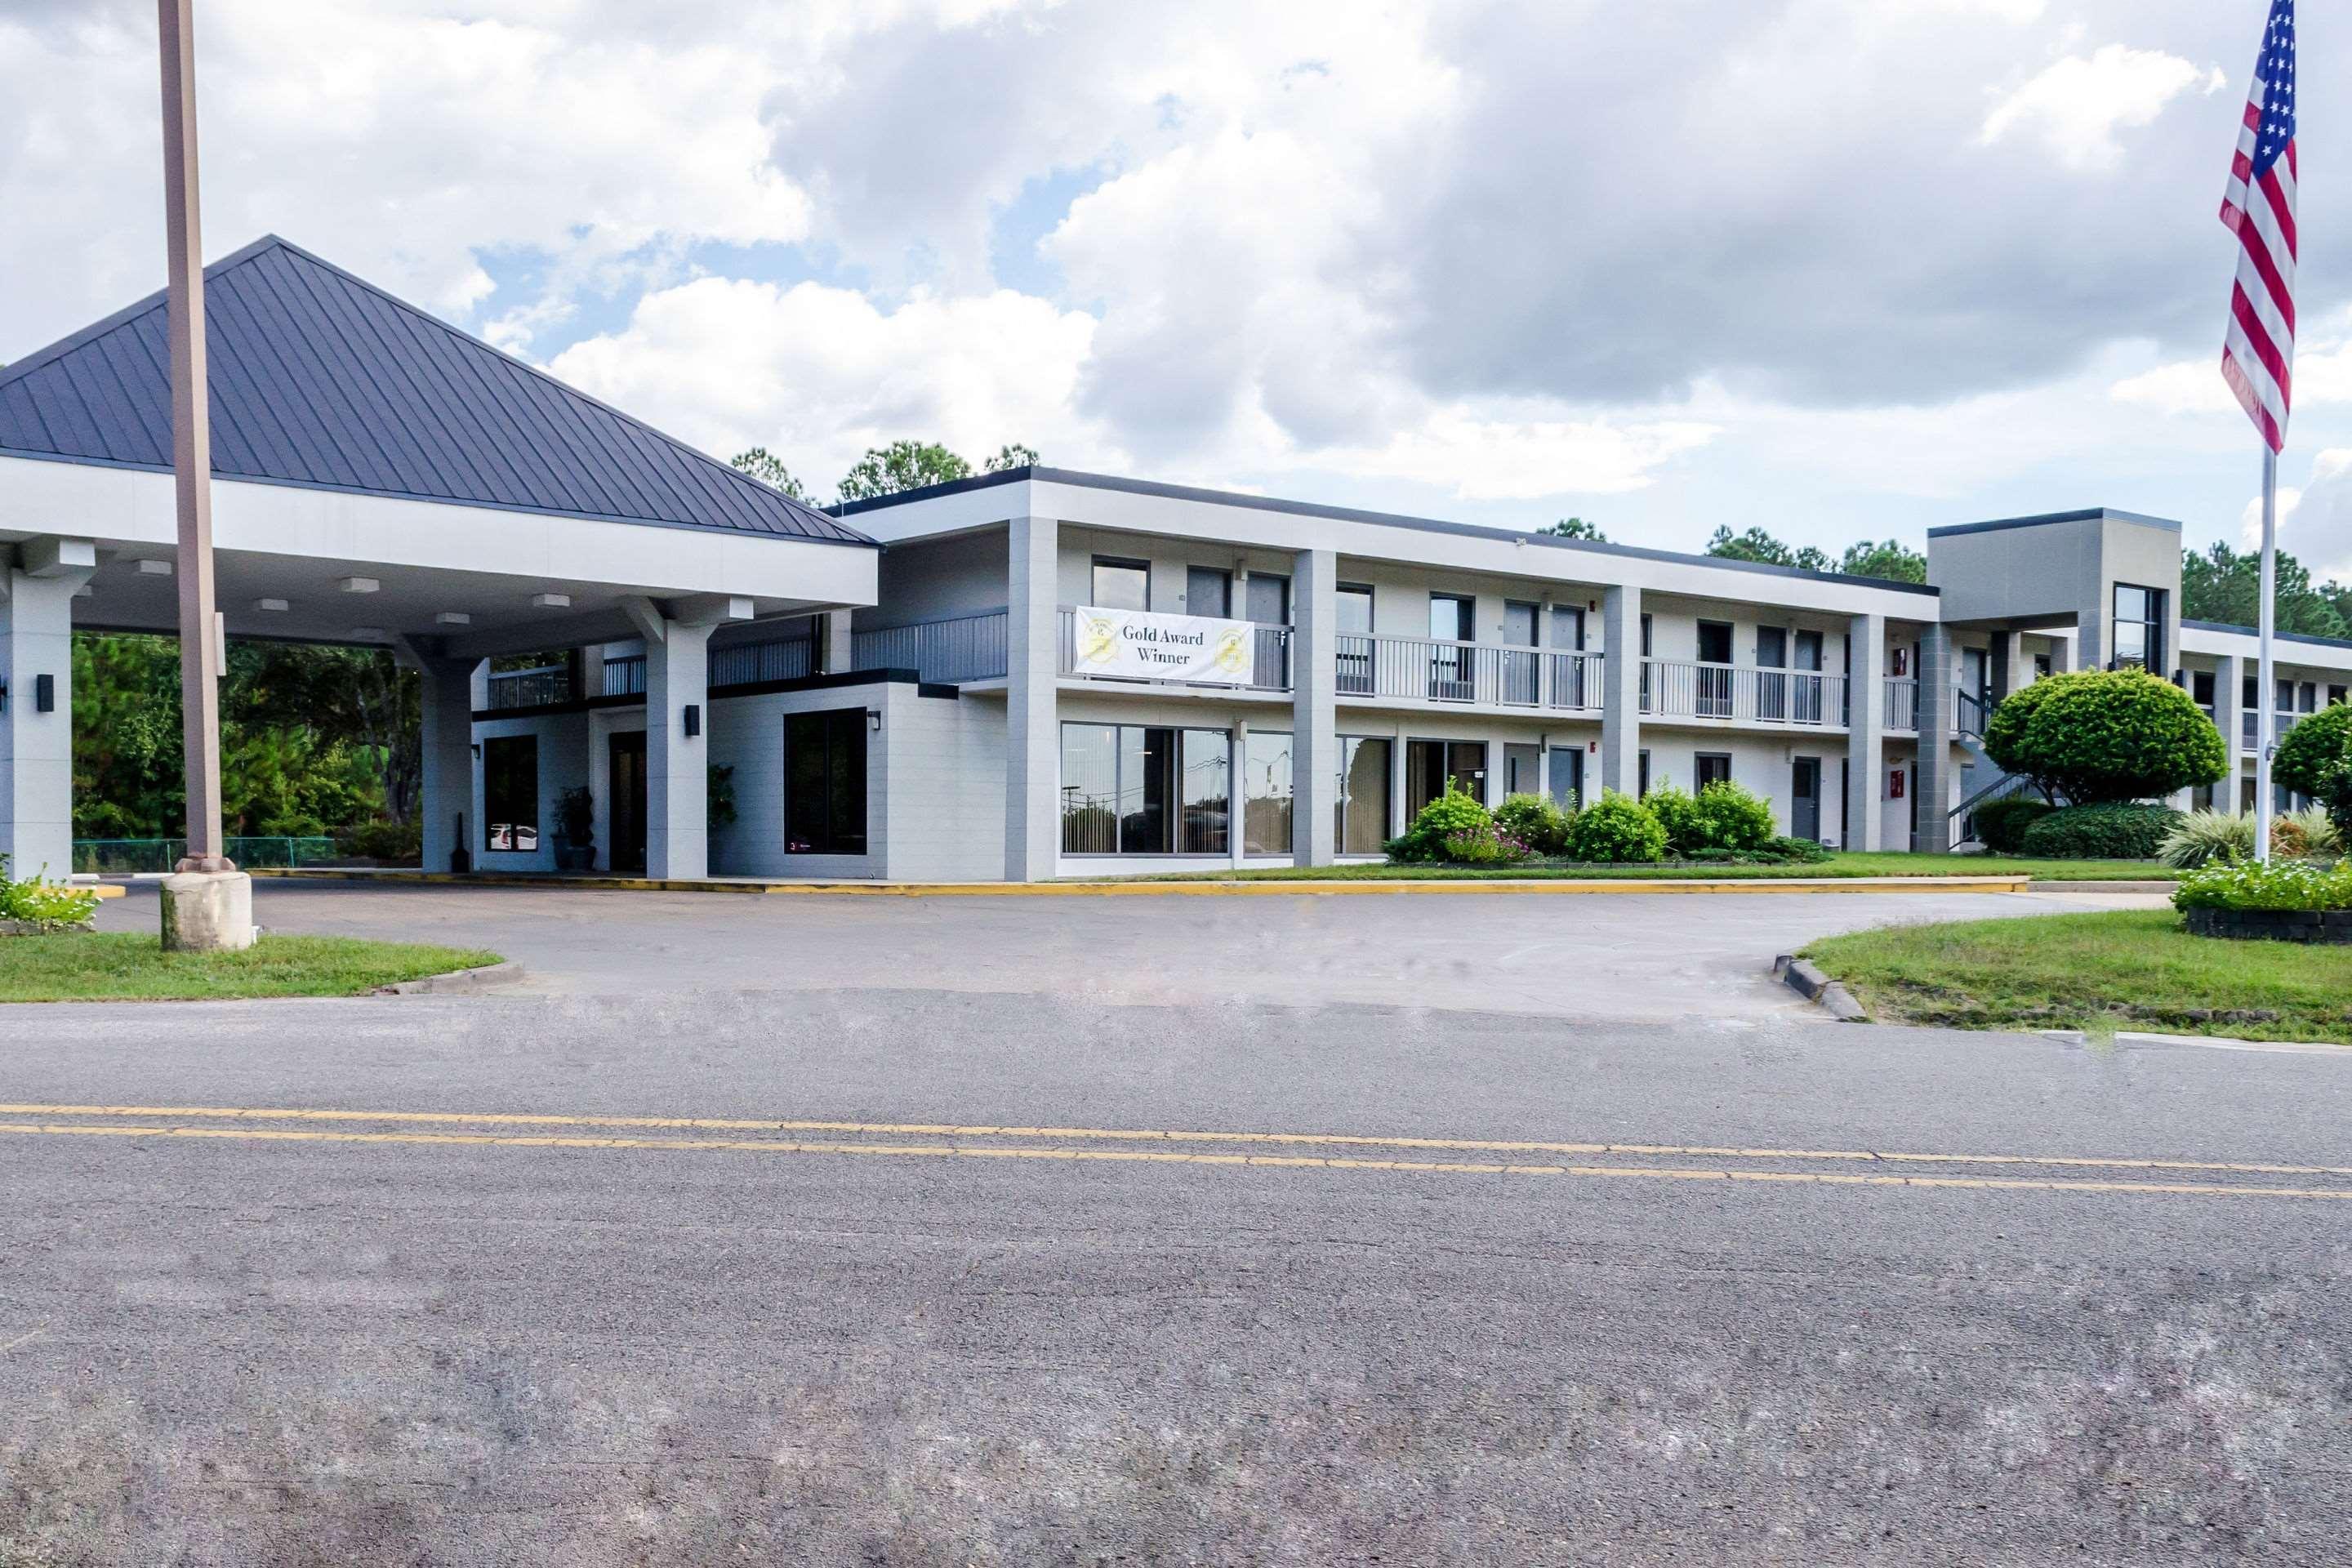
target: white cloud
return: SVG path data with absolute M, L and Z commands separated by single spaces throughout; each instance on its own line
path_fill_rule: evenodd
M 2352 447 L 2323 448 L 2313 459 L 2305 485 L 2297 487 L 2282 484 L 2276 492 L 2279 547 L 2303 563 L 2318 580 L 2352 578 Z M 2258 494 L 2249 499 L 2241 518 L 2240 535 L 2245 548 L 2259 549 L 2261 542 L 2261 498 Z
M 2195 87 L 2210 95 L 2226 84 L 2226 78 L 2218 68 L 2201 70 L 2187 59 L 2158 50 L 2108 44 L 2087 56 L 2069 56 L 2053 63 L 1998 103 L 1986 116 L 1978 139 L 1988 147 L 2017 130 L 2039 131 L 2050 153 L 2064 166 L 2085 173 L 2111 169 L 2122 160 L 2124 149 L 2116 132 L 2149 125 L 2171 100 Z

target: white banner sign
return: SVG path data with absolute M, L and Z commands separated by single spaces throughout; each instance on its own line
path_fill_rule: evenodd
M 1083 674 L 1246 686 L 1255 683 L 1255 627 L 1247 622 L 1081 606 L 1075 611 L 1074 671 Z

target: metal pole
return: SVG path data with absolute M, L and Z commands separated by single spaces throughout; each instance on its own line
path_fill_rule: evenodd
M 2274 661 L 2273 658 L 2276 524 L 2276 453 L 2265 443 L 2263 450 L 2263 535 L 2260 574 L 2256 798 L 2256 858 L 2265 864 L 2270 860 L 2273 812 L 2272 768 L 2275 740 Z
M 224 854 L 219 755 L 218 683 L 223 649 L 215 618 L 209 483 L 210 465 L 191 0 L 158 0 L 169 284 L 168 307 L 175 491 L 187 847 L 177 869 L 220 873 L 236 868 Z

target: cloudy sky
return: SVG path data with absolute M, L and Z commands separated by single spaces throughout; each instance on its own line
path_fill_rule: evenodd
M 274 230 L 719 455 L 762 443 L 824 494 L 864 447 L 907 434 L 940 438 L 976 458 L 1019 439 L 1059 464 L 1509 525 L 1581 513 L 1623 541 L 1695 549 L 1718 522 L 1828 545 L 1987 516 L 2103 503 L 2182 518 L 2192 540 L 2242 537 L 2259 452 L 2215 372 L 2234 244 L 2214 217 L 2266 0 L 196 0 L 208 254 Z M 162 262 L 153 8 L 142 0 L 0 0 L 0 360 L 11 359 L 159 286 Z M 2316 564 L 2352 574 L 2352 275 L 2344 202 L 2352 143 L 2335 100 L 2316 94 L 2303 129 L 2302 325 L 2285 542 Z M 2352 43 L 2315 13 L 2300 76 L 2315 86 L 2352 72 Z

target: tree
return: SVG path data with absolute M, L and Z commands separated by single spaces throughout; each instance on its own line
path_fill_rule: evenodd
M 1847 574 L 1918 584 L 1927 583 L 1927 561 L 1924 554 L 1906 546 L 1894 539 L 1879 542 L 1864 541 L 1847 546 L 1837 569 Z
M 1597 525 L 1579 517 L 1571 517 L 1558 521 L 1553 524 L 1537 531 L 1538 533 L 1568 539 L 1607 543 L 1607 537 Z
M 803 504 L 814 504 L 802 484 L 781 461 L 762 447 L 756 447 L 739 453 L 730 460 L 730 466 L 789 498 Z
M 984 468 L 987 472 L 996 472 L 1037 466 L 1042 461 L 1035 448 L 1021 443 L 1008 443 L 1001 448 L 997 455 L 986 460 Z
M 2281 738 L 2273 763 L 2273 779 L 2290 791 L 2316 797 L 2322 795 L 2330 770 L 2352 753 L 2352 704 L 2335 703 L 2321 711 L 2301 720 Z
M 2202 552 L 2183 552 L 2181 612 L 2184 618 L 2245 626 L 2259 625 L 2259 552 L 2240 552 L 2218 541 Z M 2352 636 L 2347 611 L 2352 611 L 2352 590 L 2332 581 L 2315 589 L 2307 568 L 2283 551 L 2276 556 L 2276 625 L 2279 631 L 2339 638 Z
M 2218 731 L 2188 693 L 2144 669 L 2130 668 L 2058 675 L 2032 682 L 2000 702 L 1985 726 L 1983 750 L 2003 771 L 2027 777 L 2050 798 L 2079 805 L 2136 801 L 2216 782 L 2228 771 L 2229 758 Z
M 883 448 L 869 448 L 839 483 L 839 501 L 845 502 L 867 500 L 971 477 L 973 470 L 965 459 L 940 445 L 902 438 Z
M 1809 571 L 1832 571 L 1832 560 L 1823 551 L 1811 545 L 1794 549 L 1759 527 L 1752 526 L 1743 533 L 1735 536 L 1727 525 L 1719 525 L 1706 546 L 1706 553 L 1715 557 L 1797 568 Z

